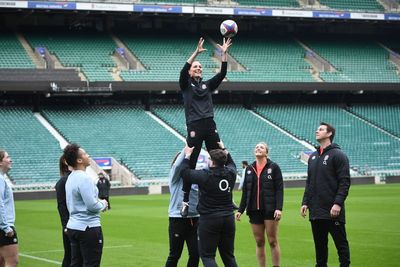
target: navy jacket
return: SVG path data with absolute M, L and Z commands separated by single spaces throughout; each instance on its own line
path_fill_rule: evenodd
M 227 62 L 222 62 L 221 71 L 209 80 L 205 81 L 201 80 L 198 82 L 190 77 L 188 72 L 191 66 L 187 61 L 180 73 L 179 83 L 183 96 L 185 111 L 186 123 L 187 125 L 192 122 L 198 120 L 206 118 L 214 118 L 212 97 L 212 93 L 221 83 L 225 77 L 227 72 Z
M 192 183 L 198 184 L 199 188 L 199 202 L 197 208 L 200 216 L 211 216 L 216 217 L 232 215 L 234 210 L 232 195 L 232 192 L 235 185 L 236 177 L 236 166 L 229 153 L 226 166 L 222 167 L 214 167 L 207 170 L 194 170 L 190 169 L 190 163 L 188 159 L 185 159 L 182 163 L 181 175 L 183 179 L 187 179 Z
M 308 161 L 308 176 L 302 203 L 302 205 L 308 205 L 310 215 L 309 216 L 310 220 L 323 219 L 331 220 L 330 211 L 333 205 L 337 204 L 341 206 L 341 212 L 336 220 L 345 223 L 345 207 L 344 203 L 349 191 L 350 185 L 350 176 L 349 161 L 346 155 L 341 150 L 337 144 L 331 144 L 330 146 L 326 147 L 320 156 L 320 147 L 315 148 L 317 149 L 310 157 Z

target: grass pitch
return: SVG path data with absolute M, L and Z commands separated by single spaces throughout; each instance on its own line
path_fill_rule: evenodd
M 168 238 L 168 211 L 169 195 L 149 195 L 147 196 L 125 196 L 111 197 L 112 210 L 102 214 L 102 223 L 104 238 L 104 247 L 102 261 L 102 266 L 109 267 L 123 267 L 127 266 L 142 267 L 163 267 L 169 251 Z M 347 232 L 350 245 L 352 266 L 400 266 L 400 185 L 360 185 L 351 187 L 349 196 L 346 202 L 347 224 Z M 61 226 L 56 207 L 56 200 L 40 200 L 36 201 L 16 201 L 16 227 L 19 235 L 20 257 L 20 267 L 35 267 L 60 266 L 63 254 L 62 249 Z M 280 226 L 279 237 L 282 255 L 281 266 L 290 267 L 314 266 L 314 247 L 310 224 L 307 219 L 303 219 L 299 214 L 300 205 L 304 188 L 285 189 L 283 217 Z M 235 254 L 239 267 L 256 267 L 255 245 L 248 221 L 247 216 L 243 216 L 242 221 L 237 223 L 235 247 Z M 329 250 L 329 266 L 339 266 L 335 246 L 330 237 Z M 185 247 L 179 266 L 186 266 L 187 253 Z M 234 196 L 236 203 L 240 202 L 241 193 L 235 192 Z M 269 249 L 267 249 L 267 266 L 271 266 Z M 218 256 L 219 266 L 223 266 Z

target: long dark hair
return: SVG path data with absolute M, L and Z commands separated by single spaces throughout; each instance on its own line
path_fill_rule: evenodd
M 60 176 L 63 177 L 68 175 L 72 172 L 69 169 L 64 157 L 64 155 L 62 155 L 59 160 L 59 168 Z

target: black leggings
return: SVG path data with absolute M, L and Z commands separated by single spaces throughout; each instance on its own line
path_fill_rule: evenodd
M 208 151 L 220 148 L 218 144 L 220 140 L 213 118 L 208 118 L 204 119 L 198 120 L 187 125 L 187 131 L 188 133 L 186 141 L 189 147 L 194 147 L 190 160 L 190 168 L 195 170 L 197 160 L 201 150 L 203 142 L 204 141 Z M 182 189 L 184 193 L 183 201 L 188 203 L 189 199 L 189 195 L 191 184 L 184 179 Z

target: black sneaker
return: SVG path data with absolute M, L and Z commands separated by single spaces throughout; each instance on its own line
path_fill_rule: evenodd
M 188 215 L 189 203 L 187 202 L 182 202 L 182 207 L 180 213 L 183 218 L 186 218 Z

